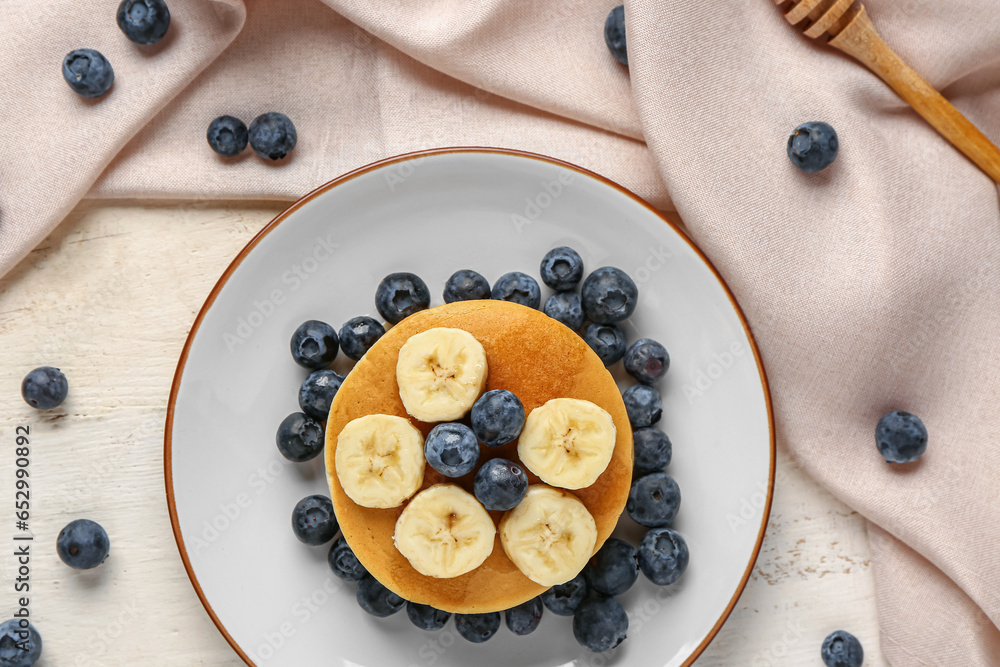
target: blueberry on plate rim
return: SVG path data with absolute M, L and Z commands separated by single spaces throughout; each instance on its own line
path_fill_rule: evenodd
M 520 636 L 525 636 L 535 631 L 540 623 L 544 609 L 540 595 L 509 609 L 504 612 L 506 625 L 513 634 Z
M 376 291 L 376 310 L 388 323 L 397 324 L 406 317 L 429 307 L 430 301 L 430 294 L 426 283 L 413 273 L 405 272 L 398 272 L 387 275 L 379 284 Z
M 574 331 L 579 330 L 584 321 L 581 298 L 577 292 L 557 292 L 547 299 L 543 307 L 543 312 L 550 317 L 562 323 Z
M 31 406 L 40 410 L 48 410 L 57 407 L 63 403 L 68 394 L 68 381 L 64 373 L 60 369 L 49 366 L 43 366 L 34 369 L 28 373 L 22 381 L 21 392 L 23 399 Z
M 541 595 L 542 602 L 552 613 L 562 616 L 572 616 L 588 594 L 588 587 L 583 572 L 563 584 L 553 586 Z
M 626 351 L 626 340 L 624 332 L 617 324 L 604 324 L 588 323 L 583 331 L 583 339 L 591 347 L 606 366 L 611 366 L 622 358 Z
M 62 63 L 62 71 L 64 79 L 73 91 L 85 98 L 94 98 L 99 97 L 108 91 L 114 82 L 114 72 L 110 63 L 104 55 L 93 49 L 85 48 L 72 51 L 65 56 Z
M 356 361 L 360 360 L 369 349 L 386 333 L 382 324 L 370 316 L 358 316 L 347 321 L 341 328 L 339 334 L 340 346 L 345 355 Z
M 256 117 L 251 123 L 248 130 L 248 137 L 251 147 L 260 157 L 272 160 L 278 160 L 284 158 L 295 148 L 297 141 L 297 132 L 295 126 L 287 115 L 277 112 L 267 112 Z
M 482 643 L 493 637 L 499 629 L 501 622 L 501 618 L 499 612 L 491 612 L 487 613 L 455 614 L 455 625 L 458 632 L 463 638 L 473 643 Z
M 290 347 L 293 360 L 300 366 L 312 370 L 316 370 L 327 367 L 336 357 L 340 349 L 338 332 L 330 325 L 324 322 L 316 320 L 306 320 L 294 332 L 290 341 Z
M 471 410 L 471 419 L 472 429 L 478 439 L 486 446 L 493 447 L 509 443 L 518 437 L 524 425 L 526 417 L 523 405 L 516 395 L 505 389 L 495 389 L 482 394 L 476 401 Z
M 592 558 L 584 570 L 584 575 L 590 590 L 609 596 L 619 595 L 629 590 L 638 578 L 638 565 L 636 549 L 630 544 L 620 539 L 612 537 L 607 540 Z
M 663 377 L 669 367 L 669 355 L 665 347 L 655 340 L 648 338 L 643 338 L 634 342 L 624 354 L 624 366 L 626 371 L 638 382 L 649 385 L 653 384 Z
M 210 124 L 206 134 L 208 145 L 218 154 L 224 157 L 233 157 L 244 151 L 248 142 L 248 131 L 244 122 L 237 118 L 227 115 L 216 117 Z
M 376 617 L 387 617 L 400 611 L 406 604 L 405 600 L 391 591 L 379 582 L 370 574 L 366 574 L 359 580 L 356 595 L 356 599 L 363 610 Z
M 367 574 L 367 570 L 356 557 L 345 538 L 341 535 L 333 542 L 328 553 L 328 563 L 333 573 L 343 580 L 357 582 Z
M 540 267 L 540 275 L 543 282 L 557 292 L 564 292 L 575 289 L 583 278 L 584 266 L 582 258 L 574 249 L 564 246 L 551 249 L 543 258 Z
M 672 446 L 668 436 L 659 429 L 651 427 L 633 429 L 634 459 L 634 479 L 652 473 L 661 472 L 669 465 L 672 457 Z
M 594 652 L 603 652 L 616 647 L 626 638 L 629 623 L 627 614 L 619 602 L 612 597 L 596 596 L 583 601 L 573 616 L 573 634 L 580 644 Z
M 57 552 L 61 560 L 67 565 L 75 569 L 83 570 L 96 568 L 108 557 L 110 549 L 110 542 L 108 534 L 100 524 L 88 519 L 77 519 L 66 525 L 57 536 Z
M 325 433 L 322 424 L 318 421 L 301 412 L 296 412 L 289 415 L 281 422 L 276 434 L 276 444 L 279 451 L 287 460 L 295 462 L 304 462 L 313 459 L 323 450 L 325 442 Z
M 491 288 L 487 279 L 476 271 L 467 269 L 454 272 L 445 283 L 443 298 L 446 303 L 469 300 L 482 300 L 491 299 Z
M 502 300 L 518 304 L 535 309 L 539 307 L 541 300 L 540 289 L 537 282 L 530 276 L 524 273 L 515 271 L 507 273 L 500 277 L 492 287 L 491 296 L 493 300 Z
M 631 518 L 639 524 L 649 527 L 667 526 L 672 523 L 679 509 L 681 498 L 680 490 L 675 480 L 664 472 L 655 472 L 635 479 L 631 486 L 626 506 L 626 510 Z
M 689 562 L 689 551 L 686 541 L 677 531 L 666 527 L 659 527 L 648 530 L 637 550 L 639 568 L 647 578 L 655 584 L 663 586 L 675 583 L 685 571 Z
M 451 613 L 440 610 L 428 605 L 411 602 L 406 602 L 406 608 L 407 616 L 415 626 L 423 630 L 430 631 L 438 630 L 444 627 L 451 616 Z
M 155 44 L 165 36 L 169 28 L 171 19 L 169 10 L 164 0 L 122 0 L 117 11 L 117 24 L 126 37 L 136 44 L 145 45 Z
M 651 426 L 659 421 L 662 415 L 662 401 L 658 392 L 650 386 L 640 384 L 627 388 L 622 396 L 631 425 L 635 428 L 642 428 Z
M 294 534 L 303 543 L 313 546 L 318 546 L 330 541 L 335 536 L 339 529 L 332 502 L 327 496 L 316 494 L 301 499 L 295 506 L 292 513 L 291 521 Z
M 300 387 L 298 399 L 301 410 L 312 418 L 323 422 L 327 420 L 330 408 L 337 392 L 345 378 L 332 370 L 317 370 L 309 374 Z
M 624 271 L 615 267 L 606 266 L 596 269 L 586 278 L 581 289 L 581 293 L 584 312 L 589 321 L 600 324 L 617 323 L 631 316 L 637 306 L 638 292 L 636 284 Z

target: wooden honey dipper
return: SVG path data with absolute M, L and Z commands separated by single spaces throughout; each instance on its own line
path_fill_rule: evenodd
M 908 66 L 881 38 L 862 4 L 853 0 L 774 0 L 791 24 L 804 26 L 804 35 L 814 39 L 827 35 L 829 44 L 855 58 L 876 74 L 941 134 L 977 165 L 996 182 L 1000 183 L 1000 150 L 947 100 Z

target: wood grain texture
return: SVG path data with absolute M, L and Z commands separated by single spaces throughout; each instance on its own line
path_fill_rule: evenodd
M 139 665 L 177 666 L 241 664 L 204 612 L 182 567 L 167 517 L 162 470 L 163 423 L 171 379 L 185 336 L 206 295 L 232 257 L 283 206 L 276 204 L 85 202 L 36 250 L 0 282 L 0 510 L 0 539 L 8 546 L 13 530 L 13 447 L 15 426 L 31 425 L 32 530 L 35 535 L 31 601 L 32 619 L 43 635 L 45 648 L 39 667 Z M 839 503 L 796 468 L 782 450 L 779 439 L 777 487 L 768 534 L 750 582 L 732 616 L 697 664 L 706 667 L 804 665 L 819 664 L 819 645 L 828 632 L 843 627 L 864 642 L 867 667 L 882 667 L 864 519 Z M 94 572 L 75 572 L 61 563 L 55 553 L 55 536 L 66 523 L 84 516 L 104 524 L 112 540 L 111 558 Z M 20 399 L 19 386 L 25 372 L 43 363 L 63 368 L 70 381 L 70 399 L 50 414 L 36 412 Z M 7 547 L 0 559 L 3 614 L 12 613 L 15 563 Z M 631 619 L 630 636 L 652 631 L 650 608 Z M 733 507 L 733 517 L 759 518 L 751 497 L 745 507 Z

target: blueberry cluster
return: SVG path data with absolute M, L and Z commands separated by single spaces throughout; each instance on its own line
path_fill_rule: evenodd
M 225 157 L 233 157 L 243 152 L 248 143 L 257 155 L 264 159 L 278 160 L 286 157 L 294 148 L 297 142 L 297 131 L 292 121 L 287 115 L 277 112 L 267 112 L 256 117 L 248 128 L 242 120 L 230 115 L 219 116 L 210 123 L 206 136 L 209 146 L 219 155 Z
M 160 41 L 166 34 L 170 25 L 170 12 L 164 0 L 122 0 L 117 10 L 117 23 L 123 34 L 134 43 L 141 45 L 151 45 Z M 62 64 L 63 77 L 73 91 L 85 98 L 95 98 L 104 95 L 111 87 L 115 78 L 114 71 L 110 63 L 103 54 L 96 50 L 88 48 L 81 48 L 72 51 L 64 57 Z

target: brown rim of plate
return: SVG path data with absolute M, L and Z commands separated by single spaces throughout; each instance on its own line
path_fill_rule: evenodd
M 260 230 L 234 258 L 210 292 L 193 323 L 182 350 L 172 383 L 167 406 L 164 436 L 164 477 L 170 523 L 184 567 L 196 593 L 215 626 L 242 660 L 251 667 L 257 667 L 224 627 L 205 595 L 193 570 L 179 526 L 173 489 L 171 458 L 173 419 L 177 395 L 191 345 L 205 316 L 229 278 L 260 241 L 300 207 L 337 186 L 362 175 L 393 164 L 430 156 L 457 153 L 474 153 L 504 155 L 531 159 L 559 166 L 589 177 L 610 187 L 644 207 L 651 213 L 665 222 L 696 254 L 712 272 L 738 316 L 751 347 L 758 370 L 767 410 L 770 446 L 769 476 L 766 501 L 753 553 L 736 590 L 723 612 L 706 637 L 680 667 L 690 667 L 716 636 L 734 609 L 745 588 L 760 552 L 771 510 L 775 479 L 776 449 L 773 409 L 767 377 L 754 336 L 741 308 L 718 270 L 682 229 L 638 195 L 605 177 L 582 167 L 554 158 L 519 150 L 484 147 L 452 147 L 422 150 L 384 159 L 346 173 L 313 190 L 292 204 Z

